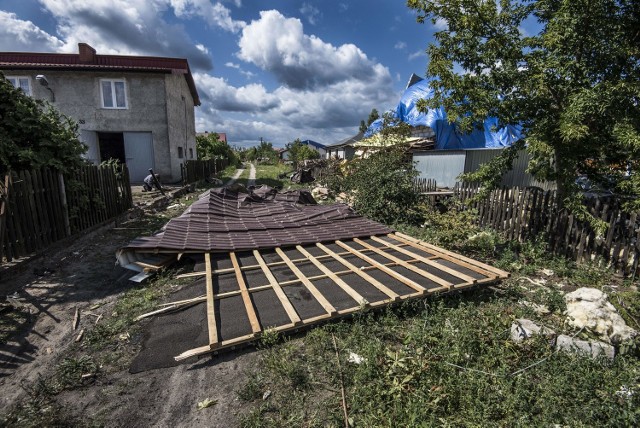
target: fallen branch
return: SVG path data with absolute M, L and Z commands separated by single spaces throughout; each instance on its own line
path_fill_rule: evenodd
M 78 326 L 79 323 L 80 313 L 79 309 L 76 306 L 75 310 L 74 319 L 73 317 L 72 326 L 73 330 L 76 330 Z

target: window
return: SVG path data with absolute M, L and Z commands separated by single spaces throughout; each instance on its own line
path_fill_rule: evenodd
M 11 82 L 13 86 L 22 90 L 25 94 L 30 95 L 31 95 L 30 81 L 29 77 L 25 76 L 7 76 L 6 78 Z
M 193 153 L 193 148 L 189 148 L 189 155 L 190 159 L 193 159 L 194 158 Z
M 126 84 L 124 79 L 113 79 L 109 80 L 103 79 L 100 81 L 102 101 L 102 107 L 109 109 L 124 109 L 128 108 L 126 94 Z
M 178 149 L 178 158 L 181 159 L 184 157 L 183 151 L 183 147 L 179 146 Z

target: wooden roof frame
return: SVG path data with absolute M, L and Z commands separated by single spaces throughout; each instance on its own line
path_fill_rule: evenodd
M 191 349 L 176 356 L 175 360 L 180 361 L 191 357 L 200 356 L 256 340 L 267 329 L 261 325 L 251 298 L 252 293 L 269 289 L 274 291 L 278 299 L 274 303 L 282 306 L 289 319 L 288 323 L 268 328 L 273 331 L 286 332 L 357 312 L 365 307 L 380 307 L 394 302 L 452 291 L 495 282 L 509 277 L 510 273 L 397 232 L 382 236 L 370 236 L 371 240 L 382 246 L 375 246 L 356 238 L 352 240 L 363 248 L 357 249 L 342 241 L 334 242 L 345 251 L 338 253 L 319 242 L 314 245 L 324 253 L 320 256 L 311 254 L 302 245 L 295 248 L 306 257 L 291 260 L 280 248 L 274 249 L 282 261 L 267 263 L 259 250 L 253 250 L 253 255 L 257 261 L 256 265 L 240 266 L 234 252 L 229 253 L 233 268 L 212 270 L 211 253 L 205 253 L 205 271 L 182 275 L 180 277 L 206 276 L 206 294 L 192 299 L 163 304 L 164 308 L 146 315 L 153 315 L 168 310 L 178 309 L 206 301 L 209 344 Z M 241 296 L 252 333 L 221 341 L 216 322 L 215 301 L 233 296 Z M 326 312 L 321 315 L 304 318 L 298 313 L 282 288 L 294 284 L 302 284 Z M 337 310 L 312 282 L 328 278 L 350 296 L 354 303 L 349 308 Z M 385 299 L 369 302 L 340 277 L 353 273 L 385 295 Z M 400 295 L 369 274 L 373 269 L 383 272 L 412 289 L 411 293 Z M 234 273 L 239 290 L 215 294 L 213 285 L 218 275 Z M 268 284 L 248 288 L 241 272 L 249 270 L 261 270 L 267 278 Z M 428 288 L 392 269 L 397 265 L 434 282 L 439 286 Z M 277 266 L 288 266 L 298 279 L 279 282 L 270 270 Z M 307 276 L 297 267 L 303 263 L 311 263 L 321 271 L 323 275 Z M 456 283 L 450 282 L 417 266 L 419 262 L 457 279 Z M 326 260 L 338 262 L 346 268 L 341 271 L 333 271 L 325 266 Z M 358 267 L 346 260 L 347 256 L 356 256 L 365 266 Z M 371 258 L 375 254 L 384 258 L 388 263 L 382 263 Z M 389 253 L 395 251 L 411 258 L 402 259 Z M 472 272 L 481 278 L 475 278 L 455 268 Z M 442 264 L 437 261 L 446 261 L 448 265 Z

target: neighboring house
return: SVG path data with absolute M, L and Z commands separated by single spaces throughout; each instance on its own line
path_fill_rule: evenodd
M 278 156 L 281 160 L 285 161 L 289 160 L 289 156 L 290 154 L 288 149 L 286 148 L 280 148 L 282 149 L 278 149 Z
M 219 141 L 223 142 L 228 144 L 227 137 L 226 133 L 216 133 L 218 136 Z M 208 131 L 204 131 L 196 134 L 198 136 L 206 136 L 210 133 Z
M 354 144 L 360 141 L 364 138 L 364 134 L 361 131 L 360 133 L 336 143 L 329 145 L 325 146 L 326 152 L 326 158 L 328 159 L 333 158 L 350 160 L 354 157 L 356 150 Z
M 78 122 L 80 139 L 89 147 L 85 157 L 95 165 L 112 157 L 128 164 L 132 182 L 142 182 L 150 167 L 161 175 L 163 183 L 181 180 L 181 164 L 185 159 L 196 159 L 194 107 L 200 105 L 198 93 L 186 59 L 174 58 L 110 55 L 97 55 L 95 49 L 84 43 L 79 43 L 79 54 L 0 52 L 0 69 L 11 82 L 31 96 L 48 101 L 60 111 Z
M 311 140 L 305 140 L 300 142 L 304 145 L 306 145 L 315 150 L 319 153 L 320 157 L 320 158 L 324 158 L 326 153 L 326 149 L 324 145 Z

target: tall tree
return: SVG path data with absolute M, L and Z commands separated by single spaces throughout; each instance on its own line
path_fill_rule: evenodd
M 363 133 L 365 133 L 370 125 L 375 121 L 380 118 L 380 116 L 377 110 L 378 109 L 373 108 L 370 113 L 366 123 L 363 119 L 360 123 L 359 131 Z
M 427 75 L 432 78 L 433 97 L 420 103 L 421 109 L 443 105 L 450 120 L 458 123 L 463 130 L 469 130 L 488 116 L 497 116 L 501 125 L 517 124 L 523 127 L 527 149 L 533 158 L 529 170 L 539 179 L 556 181 L 562 204 L 583 218 L 588 218 L 576 181 L 577 175 L 584 175 L 594 182 L 613 186 L 618 193 L 637 197 L 628 201 L 629 208 L 640 208 L 640 101 L 640 2 L 632 0 L 408 0 L 408 6 L 418 12 L 418 23 L 430 19 L 445 24 L 447 28 L 435 33 L 436 42 L 428 46 L 429 62 Z M 535 34 L 526 34 L 522 23 L 537 20 L 540 30 Z

